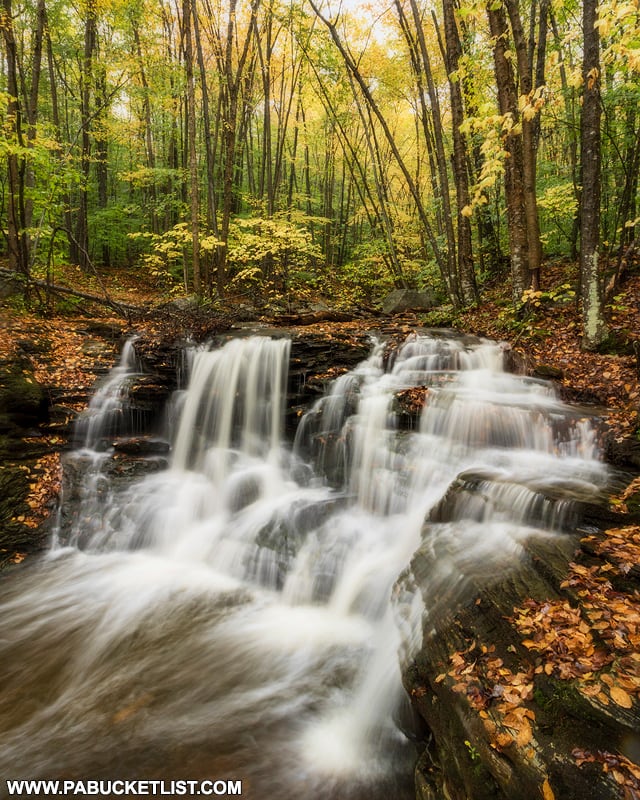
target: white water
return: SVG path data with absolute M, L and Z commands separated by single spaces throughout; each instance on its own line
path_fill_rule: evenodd
M 499 553 L 503 564 L 517 563 L 526 537 L 552 534 L 572 521 L 573 498 L 595 495 L 607 481 L 589 422 L 557 401 L 548 385 L 504 373 L 500 345 L 421 337 L 410 338 L 386 367 L 382 344 L 355 371 L 341 377 L 300 424 L 293 453 L 282 442 L 282 424 L 289 342 L 258 337 L 234 340 L 218 351 L 195 353 L 169 469 L 114 490 L 104 463 L 111 455 L 92 458 L 93 448 L 126 405 L 122 389 L 132 365 L 128 353 L 90 409 L 83 449 L 75 456 L 88 476 L 76 525 L 66 538 L 78 547 L 56 547 L 45 561 L 4 582 L 0 614 L 0 772 L 7 777 L 145 778 L 243 779 L 244 797 L 279 800 L 298 798 L 411 798 L 413 750 L 395 725 L 403 704 L 398 665 L 419 647 L 423 609 L 417 595 L 403 596 L 394 583 L 422 541 L 436 554 L 433 590 L 455 599 L 455 588 Z M 419 431 L 398 432 L 393 395 L 413 385 L 429 387 Z M 464 485 L 458 493 L 439 503 L 459 475 Z M 430 511 L 436 521 L 422 526 Z
M 90 451 L 104 450 L 104 437 L 112 437 L 120 433 L 128 416 L 127 391 L 129 379 L 136 374 L 137 366 L 134 346 L 135 337 L 128 340 L 124 345 L 118 365 L 112 369 L 106 381 L 96 392 L 85 412 L 81 416 L 77 425 L 75 439 L 78 446 Z

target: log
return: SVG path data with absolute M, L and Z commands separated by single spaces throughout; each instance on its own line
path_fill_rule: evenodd
M 139 307 L 115 301 L 107 296 L 103 297 L 71 288 L 32 278 L 27 279 L 29 284 L 42 288 L 49 292 L 69 295 L 101 304 L 109 307 L 116 311 L 128 321 L 131 313 L 143 313 L 145 310 Z M 23 277 L 18 275 L 14 271 L 0 267 L 0 275 L 11 277 Z

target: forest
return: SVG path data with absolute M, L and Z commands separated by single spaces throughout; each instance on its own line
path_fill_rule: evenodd
M 134 268 L 144 283 L 206 300 L 242 296 L 260 300 L 323 297 L 335 305 L 369 307 L 394 287 L 429 288 L 440 303 L 459 310 L 477 304 L 488 282 L 509 283 L 513 303 L 519 307 L 539 297 L 541 272 L 550 258 L 578 261 L 583 347 L 596 350 L 608 339 L 603 305 L 613 294 L 637 243 L 640 148 L 640 40 L 637 2 L 526 0 L 360 3 L 211 0 L 40 0 L 28 3 L 2 0 L 2 230 L 9 269 L 23 280 L 54 280 L 61 264 L 78 264 L 85 274 Z

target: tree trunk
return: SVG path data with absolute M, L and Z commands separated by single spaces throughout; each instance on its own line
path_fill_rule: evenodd
M 186 86 L 186 104 L 187 144 L 189 157 L 190 195 L 190 220 L 192 251 L 192 266 L 193 290 L 199 298 L 202 294 L 202 284 L 200 268 L 199 206 L 198 167 L 196 140 L 195 84 L 193 66 L 194 60 L 191 17 L 193 12 L 191 0 L 183 0 L 183 30 L 185 46 Z
M 572 180 L 575 196 L 578 203 L 578 209 L 573 219 L 570 243 L 570 252 L 572 260 L 578 260 L 578 250 L 577 245 L 579 229 L 579 209 L 581 193 L 580 182 L 578 172 L 578 142 L 577 131 L 578 127 L 575 109 L 576 104 L 575 89 L 569 86 L 569 83 L 562 50 L 562 39 L 551 5 L 549 11 L 549 19 L 556 47 L 560 57 L 559 67 L 562 90 L 565 100 L 565 113 L 568 136 L 568 146 Z
M 505 118 L 511 120 L 512 126 L 504 135 L 504 146 L 506 153 L 504 168 L 505 174 L 505 195 L 507 211 L 512 279 L 512 296 L 515 303 L 519 302 L 523 292 L 529 285 L 529 262 L 526 217 L 524 195 L 522 134 L 517 132 L 518 110 L 518 100 L 514 76 L 510 61 L 507 55 L 508 43 L 508 31 L 503 7 L 492 3 L 487 6 L 490 30 L 494 43 L 493 51 L 495 72 L 500 112 Z
M 535 124 L 539 111 L 533 117 L 524 113 L 519 117 L 522 128 L 522 170 L 524 198 L 525 220 L 527 233 L 529 280 L 530 285 L 535 289 L 539 287 L 542 252 L 536 194 L 536 145 Z M 526 42 L 517 0 L 505 0 L 512 30 L 518 68 L 520 98 L 530 106 L 534 102 L 532 69 L 533 61 L 533 52 L 529 53 Z
M 210 231 L 218 238 L 218 228 L 215 189 L 215 173 L 213 143 L 211 132 L 211 122 L 208 84 L 202 45 L 202 40 L 200 32 L 200 23 L 196 7 L 193 14 L 193 22 L 202 96 L 202 113 L 204 132 L 204 143 L 206 171 L 207 224 Z M 210 257 L 204 266 L 204 281 L 208 294 L 212 291 L 210 268 Z
M 471 222 L 468 212 L 471 203 L 467 165 L 468 156 L 465 137 L 461 131 L 461 126 L 464 120 L 464 111 L 461 82 L 457 73 L 462 52 L 461 43 L 456 24 L 453 0 L 442 0 L 444 22 L 446 67 L 448 76 L 451 104 L 453 144 L 453 171 L 456 190 L 458 246 L 458 269 L 463 300 L 467 304 L 472 304 L 478 301 L 478 295 L 474 269 Z
M 399 150 L 398 146 L 386 120 L 372 94 L 357 65 L 342 42 L 335 26 L 331 21 L 322 15 L 317 5 L 311 0 L 310 4 L 316 15 L 328 29 L 334 42 L 340 53 L 347 68 L 358 84 L 368 106 L 380 124 L 397 164 L 401 171 L 416 205 L 420 221 L 431 247 L 435 259 L 440 271 L 447 294 L 453 303 L 458 303 L 457 294 L 455 290 L 455 275 L 451 275 L 432 227 L 430 223 L 418 188 Z
M 108 207 L 108 142 L 104 124 L 108 103 L 106 81 L 106 71 L 104 65 L 98 60 L 96 67 L 96 101 L 99 106 L 96 115 L 98 122 L 94 138 L 96 147 L 96 168 L 98 208 L 104 210 Z M 104 266 L 111 266 L 111 250 L 108 238 L 103 238 L 101 260 Z
M 13 22 L 11 0 L 3 0 L 0 22 L 6 50 L 7 80 L 7 109 L 5 123 L 5 130 L 8 143 L 7 165 L 8 169 L 7 228 L 7 239 L 9 262 L 11 269 L 28 277 L 29 273 L 29 244 L 26 230 L 25 207 L 25 159 L 20 153 L 25 144 L 22 129 L 22 115 L 19 100 L 18 78 L 19 68 Z
M 580 266 L 583 334 L 582 345 L 584 349 L 595 350 L 606 339 L 607 331 L 603 314 L 603 293 L 598 258 L 600 231 L 601 164 L 600 135 L 600 120 L 601 116 L 600 83 L 599 32 L 595 26 L 597 19 L 597 0 L 583 0 L 583 30 L 584 44 L 583 67 L 583 98 L 581 122 L 581 155 L 582 187 L 580 214 L 581 237 L 580 250 Z
M 32 149 L 35 145 L 37 130 L 38 104 L 42 59 L 43 40 L 46 16 L 46 9 L 44 0 L 38 0 L 36 10 L 36 25 L 33 33 L 31 65 L 31 82 L 27 98 L 27 147 Z M 27 231 L 32 227 L 33 205 L 32 192 L 35 186 L 35 174 L 30 158 L 26 167 L 25 186 L 26 190 L 25 205 L 25 227 Z M 28 243 L 31 251 L 31 242 Z
M 364 209 L 371 231 L 375 231 L 376 227 L 381 227 L 385 233 L 385 243 L 387 250 L 385 261 L 395 282 L 400 281 L 401 285 L 405 283 L 392 234 L 392 226 L 385 218 L 387 214 L 380 209 L 383 204 L 383 197 L 379 192 L 377 183 L 375 198 L 367 174 L 367 166 L 356 150 L 340 117 L 333 106 L 322 77 L 314 64 L 310 61 L 310 66 L 314 73 L 325 110 L 332 119 L 339 134 L 344 158 L 352 178 L 361 203 Z M 312 216 L 309 153 L 307 138 L 305 135 L 304 162 L 304 177 L 307 202 L 306 209 L 308 216 Z M 305 124 L 304 107 L 301 102 L 300 110 L 303 127 Z M 352 138 L 359 138 L 359 128 L 356 133 L 352 133 Z M 313 236 L 313 223 L 311 229 Z
M 221 98 L 222 152 L 223 168 L 220 237 L 222 243 L 216 250 L 216 281 L 218 294 L 222 296 L 225 290 L 227 274 L 226 264 L 228 248 L 228 239 L 232 214 L 235 207 L 234 179 L 236 164 L 236 151 L 238 104 L 241 82 L 254 32 L 255 20 L 260 0 L 252 0 L 251 9 L 251 18 L 247 26 L 245 37 L 234 70 L 233 57 L 233 50 L 237 35 L 235 23 L 237 0 L 230 0 L 224 51 L 219 54 L 219 66 L 222 84 Z
M 91 117 L 91 101 L 94 78 L 93 71 L 93 61 L 97 37 L 97 15 L 95 0 L 90 0 L 86 8 L 84 35 L 84 50 L 81 71 L 80 105 L 81 123 L 81 177 L 75 235 L 77 246 L 77 256 L 78 264 L 84 272 L 90 272 L 90 266 L 87 260 L 89 249 L 88 216 L 88 204 L 91 156 L 91 139 L 90 135 Z
M 456 242 L 450 196 L 448 169 L 444 145 L 444 138 L 440 105 L 431 67 L 431 61 L 424 33 L 421 16 L 416 0 L 409 0 L 414 24 L 416 38 L 423 72 L 426 79 L 428 94 L 432 112 L 431 117 L 432 121 L 440 199 L 442 204 L 444 221 L 444 231 L 447 243 L 446 256 L 448 273 L 452 276 L 452 283 L 461 300 L 466 300 L 463 294 L 457 267 Z M 402 7 L 400 2 L 395 2 L 400 14 Z
M 160 233 L 156 206 L 157 197 L 155 172 L 156 166 L 156 158 L 154 144 L 151 112 L 150 91 L 145 69 L 137 19 L 132 21 L 132 29 L 136 51 L 137 65 L 143 92 L 142 98 L 144 123 L 144 137 L 147 165 L 152 174 L 149 183 L 149 194 L 151 209 L 151 228 L 154 233 Z

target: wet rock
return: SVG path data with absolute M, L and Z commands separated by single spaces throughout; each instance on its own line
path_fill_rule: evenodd
M 417 429 L 422 411 L 429 395 L 430 388 L 425 386 L 418 386 L 403 390 L 396 393 L 394 397 L 393 409 L 397 416 L 399 426 L 405 429 Z
M 398 584 L 397 593 L 418 590 L 430 612 L 423 621 L 423 645 L 404 670 L 403 681 L 417 711 L 428 727 L 427 746 L 416 767 L 417 797 L 441 800 L 517 800 L 545 796 L 573 800 L 606 800 L 621 796 L 609 770 L 580 764 L 575 753 L 628 755 L 629 741 L 640 735 L 640 717 L 635 706 L 628 710 L 580 692 L 580 679 L 561 680 L 555 672 L 547 674 L 544 659 L 523 644 L 524 638 L 512 623 L 516 609 L 529 602 L 550 603 L 557 601 L 580 603 L 580 596 L 569 597 L 565 582 L 571 561 L 588 557 L 580 553 L 577 535 L 532 537 L 524 543 L 519 564 L 511 567 L 501 553 L 489 547 L 482 554 L 470 552 L 450 539 L 444 549 L 433 536 L 437 530 L 427 523 L 423 532 L 424 540 Z M 499 702 L 512 688 L 515 713 L 508 718 Z M 450 571 L 438 569 L 442 559 L 457 560 L 457 581 L 450 581 Z M 517 687 L 528 684 L 524 699 L 520 701 Z
M 522 504 L 527 523 L 545 529 L 562 530 L 570 533 L 583 528 L 596 527 L 603 528 L 625 524 L 625 516 L 609 509 L 606 495 L 597 496 L 592 489 L 579 482 L 567 480 L 563 483 L 555 482 L 553 486 L 518 483 L 498 474 L 470 471 L 458 476 L 440 501 L 431 511 L 428 518 L 432 522 L 446 522 L 463 519 L 479 522 L 496 514 L 512 513 L 516 503 Z
M 620 469 L 627 470 L 636 471 L 640 470 L 640 439 L 637 433 L 634 435 L 618 438 L 609 433 L 605 438 L 604 447 L 605 458 L 612 464 Z
M 134 456 L 165 455 L 170 451 L 170 444 L 165 440 L 160 438 L 149 436 L 139 436 L 131 438 L 123 438 L 112 442 L 113 449 L 117 453 Z
M 266 568 L 270 572 L 268 583 L 282 589 L 291 564 L 310 531 L 316 529 L 345 502 L 343 498 L 312 502 L 301 501 L 286 514 L 276 514 L 272 520 L 262 528 L 256 540 L 257 548 L 248 567 L 255 578 L 263 579 L 268 576 L 262 574 Z M 326 600 L 330 589 L 329 585 L 323 585 L 322 576 L 314 575 L 315 601 Z
M 184 359 L 184 350 L 188 343 L 183 340 L 171 340 L 142 335 L 135 343 L 134 347 L 136 355 L 139 360 L 141 372 L 154 377 L 158 385 L 162 385 L 167 393 L 171 391 L 179 384 L 179 378 Z
M 533 377 L 545 379 L 560 380 L 564 377 L 564 371 L 552 365 L 544 364 L 537 364 L 533 371 Z
M 173 388 L 167 382 L 162 380 L 156 375 L 136 375 L 132 379 L 128 388 L 128 396 L 131 407 L 136 410 L 147 413 L 158 412 L 165 404 Z
M 16 362 L 0 362 L 0 430 L 7 431 L 16 427 L 34 425 L 47 419 L 48 400 L 43 389 L 36 380 L 28 360 L 19 358 Z
M 125 329 L 123 325 L 113 321 L 106 322 L 98 320 L 87 321 L 84 327 L 88 334 L 93 336 L 97 336 L 112 342 L 120 341 L 124 335 Z
M 340 375 L 354 367 L 368 356 L 371 349 L 371 335 L 364 331 L 358 334 L 340 335 L 330 336 L 311 333 L 296 337 L 292 340 L 288 383 L 288 396 L 286 412 L 286 430 L 290 437 L 295 433 L 300 418 L 313 402 L 323 395 L 328 385 Z

